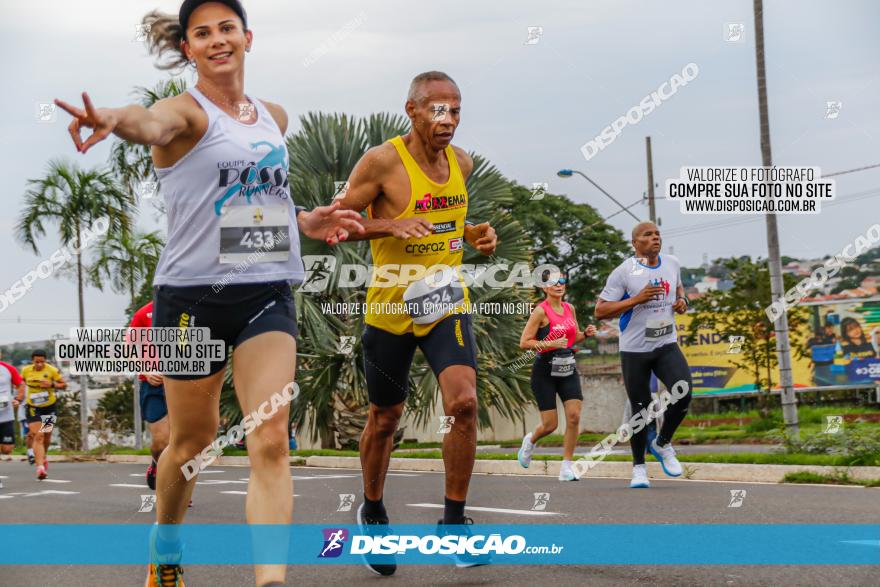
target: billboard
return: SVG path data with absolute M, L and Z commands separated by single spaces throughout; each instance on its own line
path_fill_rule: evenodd
M 791 333 L 792 346 L 799 344 L 806 347 L 806 356 L 800 358 L 796 352 L 792 351 L 792 370 L 795 389 L 834 386 L 855 386 L 880 384 L 880 311 L 880 298 L 805 304 L 811 312 L 810 324 L 800 331 Z M 691 317 L 686 314 L 675 317 L 679 333 L 679 342 L 691 368 L 695 394 L 704 396 L 756 392 L 753 375 L 745 368 L 734 363 L 743 363 L 738 351 L 737 340 L 700 324 L 694 344 L 684 344 L 684 335 L 690 327 Z M 774 370 L 774 381 L 778 381 L 778 371 Z
M 792 370 L 795 389 L 837 386 L 851 386 L 880 385 L 880 297 L 875 298 L 828 302 L 816 302 L 801 304 L 810 311 L 810 323 L 800 331 L 791 333 L 792 346 L 801 345 L 805 350 L 805 357 L 792 352 Z M 755 378 L 748 368 L 735 364 L 744 362 L 735 336 L 720 332 L 705 324 L 699 325 L 693 344 L 687 344 L 685 338 L 691 328 L 692 314 L 675 316 L 680 345 L 691 369 L 695 396 L 707 396 L 756 392 Z M 619 356 L 616 345 L 618 333 L 616 323 L 607 322 L 601 329 L 598 355 L 586 365 L 588 373 L 609 372 L 611 365 L 619 373 Z M 778 372 L 774 367 L 773 378 L 778 383 Z

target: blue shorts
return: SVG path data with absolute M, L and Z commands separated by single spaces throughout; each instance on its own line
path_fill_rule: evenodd
M 141 381 L 139 394 L 141 411 L 142 418 L 149 423 L 154 423 L 164 418 L 167 414 L 167 406 L 165 396 L 164 386 L 154 386 L 146 381 Z

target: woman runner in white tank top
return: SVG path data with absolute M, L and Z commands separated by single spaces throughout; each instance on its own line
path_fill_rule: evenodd
M 209 327 L 212 337 L 233 346 L 234 384 L 243 414 L 249 414 L 278 394 L 290 394 L 296 363 L 296 325 L 291 286 L 303 280 L 303 267 L 299 252 L 299 233 L 334 244 L 363 229 L 358 213 L 338 210 L 338 204 L 296 214 L 288 187 L 288 159 L 284 138 L 289 118 L 280 106 L 247 97 L 243 89 L 245 52 L 250 51 L 253 36 L 239 0 L 215 2 L 185 0 L 177 17 L 153 12 L 144 18 L 152 53 L 172 57 L 158 67 L 162 69 L 194 63 L 199 78 L 193 90 L 156 102 L 149 110 L 137 105 L 97 110 L 83 92 L 83 110 L 56 99 L 56 103 L 74 117 L 69 130 L 78 151 L 83 152 L 112 134 L 132 143 L 150 145 L 153 162 L 162 184 L 168 214 L 168 242 L 157 267 L 154 283 L 154 327 Z M 157 532 L 153 532 L 147 586 L 183 586 L 178 525 L 182 523 L 201 463 L 195 458 L 215 440 L 219 422 L 219 399 L 226 360 L 211 363 L 210 376 L 168 376 L 164 378 L 172 439 L 159 460 L 157 480 Z M 287 448 L 289 407 L 287 403 L 246 435 L 251 468 L 246 508 L 249 524 L 291 524 L 293 499 Z M 257 587 L 284 584 L 286 565 L 255 565 Z M 79 135 L 83 126 L 94 130 L 84 142 Z

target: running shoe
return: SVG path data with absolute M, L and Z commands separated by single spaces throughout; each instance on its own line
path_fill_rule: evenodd
M 632 479 L 630 484 L 630 488 L 650 488 L 650 483 L 648 479 L 646 466 L 645 464 L 633 465 Z
M 445 536 L 450 535 L 455 535 L 471 537 L 473 533 L 469 527 L 475 523 L 471 517 L 464 517 L 461 524 L 449 525 L 445 524 L 442 519 L 438 520 L 438 524 L 436 533 L 441 539 Z M 462 554 L 454 553 L 449 556 L 455 560 L 455 563 L 458 568 L 467 568 L 491 564 L 491 558 L 489 554 L 474 554 L 464 553 Z M 445 528 L 442 526 L 452 526 L 452 528 Z
M 36 461 L 35 458 L 36 457 L 32 454 L 28 454 L 27 457 L 28 461 L 30 465 L 34 465 Z
M 530 432 L 524 436 L 521 447 L 518 452 L 518 461 L 523 468 L 529 468 L 532 456 L 532 452 L 535 446 L 531 443 L 532 433 Z
M 37 478 L 38 480 L 42 480 L 47 479 L 48 475 L 44 467 L 40 465 L 37 469 Z
M 667 444 L 664 448 L 658 445 L 655 437 L 648 446 L 651 453 L 660 463 L 665 474 L 672 477 L 677 477 L 681 475 L 683 471 L 681 464 L 676 457 L 675 452 L 671 444 Z
M 148 486 L 151 490 L 155 490 L 156 488 L 157 462 L 153 459 L 146 472 L 146 481 Z
M 183 573 L 181 565 L 151 564 L 149 568 L 147 580 L 145 587 L 185 587 L 182 577 Z
M 562 481 L 578 481 L 578 479 L 569 463 L 563 463 L 560 469 L 559 480 Z
M 158 525 L 154 525 L 149 539 L 150 549 L 150 562 L 148 566 L 148 576 L 144 587 L 185 587 L 182 577 L 184 571 L 180 563 L 182 556 L 183 545 L 179 543 L 169 551 L 160 554 L 157 549 Z
M 362 533 L 371 536 L 383 536 L 393 534 L 388 525 L 389 521 L 388 516 L 380 517 L 368 516 L 363 513 L 364 505 L 363 503 L 357 508 L 356 519 Z M 395 557 L 392 555 L 381 555 L 363 554 L 362 557 L 365 565 L 369 570 L 378 575 L 385 576 L 393 575 L 396 571 L 397 566 Z

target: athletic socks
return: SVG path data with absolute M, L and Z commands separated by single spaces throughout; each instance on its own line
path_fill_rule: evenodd
M 464 524 L 464 515 L 465 501 L 461 501 L 453 500 L 445 496 L 445 503 L 443 519 L 443 524 Z
M 379 500 L 371 500 L 364 495 L 364 504 L 363 513 L 365 517 L 376 518 L 383 519 L 383 518 L 387 519 L 387 513 L 381 497 Z
M 27 455 L 30 456 L 35 456 L 33 448 L 29 448 L 31 449 L 27 449 Z

